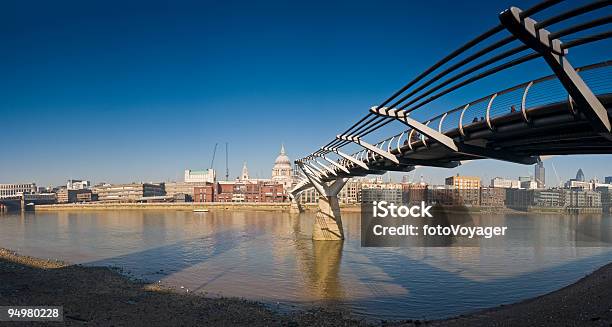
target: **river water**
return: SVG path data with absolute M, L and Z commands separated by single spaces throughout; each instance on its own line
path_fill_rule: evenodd
M 451 316 L 536 296 L 564 287 L 612 260 L 612 247 L 580 247 L 571 242 L 567 226 L 579 224 L 612 236 L 612 216 L 580 217 L 535 215 L 490 215 L 482 218 L 508 226 L 509 230 L 520 231 L 496 246 L 452 247 L 364 248 L 360 246 L 360 216 L 354 213 L 343 213 L 346 242 L 312 242 L 311 232 L 314 213 L 304 213 L 298 216 L 278 212 L 254 212 L 222 211 L 199 213 L 175 211 L 142 211 L 52 212 L 0 215 L 0 247 L 13 249 L 22 254 L 44 258 L 54 258 L 87 265 L 118 266 L 138 277 L 151 281 L 160 281 L 184 291 L 201 292 L 211 296 L 235 296 L 261 301 L 281 310 L 304 309 L 314 305 L 345 309 L 370 319 L 431 319 Z M 558 239 L 552 247 L 540 240 Z

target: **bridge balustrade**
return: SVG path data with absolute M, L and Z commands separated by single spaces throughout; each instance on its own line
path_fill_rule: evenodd
M 568 93 L 558 79 L 552 75 L 537 80 L 515 86 L 464 105 L 438 115 L 423 122 L 428 126 L 442 133 L 446 134 L 454 130 L 468 130 L 472 126 L 486 123 L 488 113 L 490 120 L 510 115 L 520 114 L 524 106 L 525 110 L 557 103 L 568 102 Z M 609 78 L 612 72 L 612 63 L 607 62 L 592 67 L 588 67 L 580 71 L 581 76 L 593 91 L 597 95 L 612 93 L 612 83 Z M 385 151 L 401 153 L 401 148 L 408 144 L 411 148 L 416 144 L 421 142 L 427 145 L 430 139 L 415 130 L 408 128 L 373 145 Z M 377 155 L 371 151 L 363 149 L 352 154 L 353 157 L 368 163 L 377 160 Z

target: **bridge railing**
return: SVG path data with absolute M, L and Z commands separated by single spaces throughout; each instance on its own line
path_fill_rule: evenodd
M 455 130 L 465 137 L 465 131 L 471 124 L 487 123 L 487 116 L 491 122 L 490 128 L 494 128 L 494 119 L 520 113 L 524 120 L 529 121 L 529 109 L 551 104 L 568 102 L 569 95 L 555 75 L 551 75 L 514 86 L 460 106 L 424 121 L 425 124 L 442 133 L 447 133 Z M 612 61 L 608 61 L 583 67 L 577 69 L 584 80 L 591 88 L 595 94 L 612 94 L 612 80 L 608 77 L 612 76 Z M 413 129 L 409 128 L 401 132 L 374 144 L 380 148 L 388 151 L 395 150 L 400 154 L 402 145 L 413 145 L 424 140 L 426 144 L 430 140 Z M 372 151 L 360 150 L 352 155 L 366 156 L 366 152 L 372 157 Z M 567 110 L 571 110 L 570 105 Z M 407 142 L 408 138 L 412 142 Z
M 483 33 L 434 64 L 375 108 L 379 110 L 385 107 L 400 111 L 407 115 L 418 109 L 427 109 L 428 104 L 478 81 L 546 55 L 535 47 L 518 39 L 515 32 L 509 33 L 510 26 L 499 15 L 502 23 Z M 554 74 L 492 94 L 420 122 L 443 134 L 455 130 L 463 136 L 471 124 L 484 122 L 489 128 L 494 129 L 495 120 L 505 115 L 519 113 L 525 120 L 529 120 L 528 109 L 545 104 L 568 101 L 567 92 Z M 539 17 L 534 28 L 539 30 L 570 20 L 571 26 L 565 25 L 550 33 L 550 40 L 579 35 L 570 41 L 558 44 L 562 51 L 612 37 L 612 31 L 591 31 L 612 22 L 612 17 L 606 16 L 593 18 L 610 5 L 609 1 L 597 1 L 580 5 L 548 17 Z M 323 147 L 296 162 L 307 162 L 321 156 L 333 156 L 341 164 L 355 166 L 354 162 L 338 155 L 338 150 L 350 145 L 358 144 L 364 148 L 351 154 L 353 159 L 371 161 L 381 157 L 381 151 L 369 148 L 363 138 L 396 120 L 391 117 L 368 112 L 365 116 Z M 383 151 L 399 150 L 405 145 L 411 146 L 419 142 L 427 145 L 430 140 L 416 131 L 409 128 L 372 145 Z M 609 62 L 601 65 L 582 69 L 579 73 L 596 94 L 609 93 L 610 86 L 605 83 L 610 67 Z M 548 9 L 563 1 L 557 0 L 547 0 L 519 13 L 522 22 Z M 513 8 L 503 14 L 512 13 Z M 504 32 L 506 36 L 497 37 Z

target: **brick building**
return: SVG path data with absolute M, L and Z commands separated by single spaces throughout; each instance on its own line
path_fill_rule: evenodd
M 201 186 L 197 186 L 193 187 L 192 196 L 194 202 L 212 202 L 216 199 L 214 199 L 215 195 L 215 188 L 214 184 L 210 183 L 207 185 Z
M 499 208 L 504 207 L 506 198 L 506 188 L 482 187 L 480 194 L 480 206 L 485 207 L 497 207 Z
M 403 199 L 403 203 L 420 203 L 421 201 L 428 202 L 428 185 L 424 183 L 402 183 Z
M 219 202 L 284 202 L 288 200 L 284 190 L 283 184 L 274 181 L 264 180 L 238 180 L 231 182 L 217 182 L 215 190 L 214 201 Z

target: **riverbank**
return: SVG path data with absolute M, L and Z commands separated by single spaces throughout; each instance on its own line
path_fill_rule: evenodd
M 81 203 L 38 205 L 35 208 L 36 211 L 62 211 L 85 210 L 163 210 L 192 211 L 197 209 L 220 210 L 255 211 L 290 211 L 290 203 L 250 203 L 228 202 L 218 202 L 198 203 L 194 202 L 174 203 L 112 203 L 92 202 L 90 203 Z M 346 212 L 360 212 L 361 209 L 360 204 L 354 204 L 344 205 L 341 205 L 341 211 Z M 302 205 L 303 210 L 310 211 L 316 211 L 319 207 L 315 204 L 309 204 L 307 205 Z
M 344 326 L 367 325 L 365 321 L 357 318 L 346 312 L 317 309 L 282 314 L 271 310 L 262 304 L 235 298 L 212 298 L 188 293 L 184 290 L 168 288 L 156 283 L 152 284 L 130 279 L 113 269 L 102 267 L 86 267 L 19 255 L 8 250 L 0 249 L 0 305 L 63 305 L 65 313 L 64 325 L 79 326 L 86 324 L 98 326 L 122 325 L 141 326 L 194 325 L 255 326 Z M 450 319 L 435 321 L 419 321 L 387 322 L 383 324 L 402 326 L 429 325 L 434 326 L 517 326 L 529 325 L 550 326 L 609 326 L 612 322 L 612 262 L 577 282 L 560 290 L 529 300 Z
M 544 326 L 612 326 L 612 263 L 609 263 L 574 283 L 559 290 L 535 298 L 512 304 L 489 309 L 449 319 L 429 322 L 428 325 L 435 326 Z M 404 326 L 411 326 L 414 324 L 404 324 Z
M 192 202 L 176 203 L 113 203 L 92 202 L 88 203 L 75 203 L 63 204 L 37 205 L 35 208 L 36 211 L 97 210 L 176 210 L 191 211 L 197 209 L 222 210 L 249 210 L 272 211 L 278 211 L 289 210 L 289 203 L 225 203 L 221 202 L 201 203 Z
M 279 314 L 259 303 L 235 298 L 212 298 L 193 294 L 180 289 L 172 289 L 156 283 L 151 284 L 127 278 L 116 270 L 104 267 L 86 267 L 19 255 L 9 250 L 0 249 L 0 306 L 50 305 L 55 306 L 63 306 L 65 319 L 63 324 L 69 326 L 190 326 L 200 326 L 204 325 L 219 326 L 340 326 L 365 325 L 365 322 L 350 317 L 346 312 L 320 310 L 298 311 L 288 314 Z M 10 322 L 11 326 L 36 325 L 35 323 L 22 323 Z M 62 325 L 57 323 L 46 323 L 50 325 Z
M 290 211 L 290 203 L 265 203 L 215 202 L 199 203 L 195 202 L 159 203 L 116 203 L 90 202 L 88 203 L 79 203 L 36 205 L 35 211 L 84 211 L 91 210 L 95 211 L 108 210 L 163 210 L 192 211 L 197 209 L 220 210 L 253 211 Z M 562 211 L 547 211 L 543 212 L 533 211 L 521 211 L 510 208 L 497 208 L 473 206 L 469 207 L 463 206 L 445 206 L 437 207 L 433 206 L 432 212 L 443 212 L 447 214 L 479 214 L 502 213 L 516 214 L 535 213 L 546 213 L 563 215 L 568 213 Z M 361 204 L 340 204 L 340 208 L 341 212 L 361 212 Z M 318 211 L 318 204 L 302 204 L 301 206 L 304 211 Z

